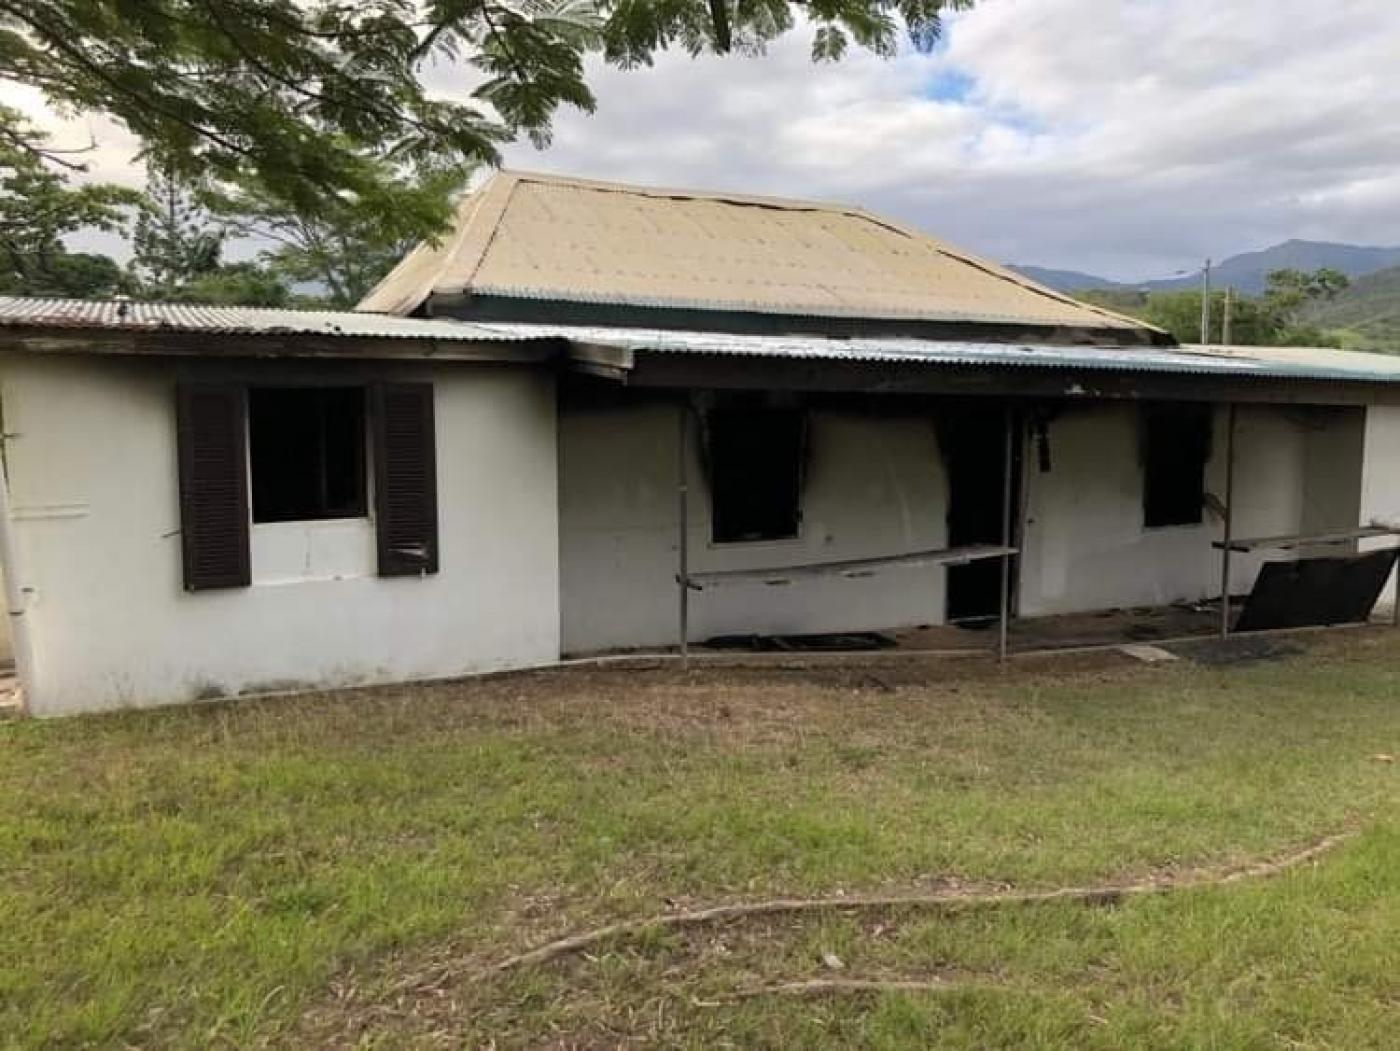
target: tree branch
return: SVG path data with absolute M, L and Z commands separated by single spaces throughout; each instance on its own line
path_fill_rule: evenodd
M 152 98 L 133 90 L 89 59 L 77 48 L 57 37 L 54 28 L 37 21 L 27 12 L 14 8 L 11 4 L 0 3 L 0 9 L 36 32 L 43 44 L 67 56 L 70 64 L 79 67 L 109 87 L 112 91 L 139 106 L 148 107 L 165 119 L 173 122 L 200 137 L 230 152 L 255 161 L 257 156 L 255 152 L 196 122 L 155 104 Z
M 9 142 L 17 148 L 43 161 L 52 163 L 73 172 L 87 172 L 87 166 L 82 163 L 66 160 L 64 155 L 69 155 L 92 152 L 97 146 L 96 139 L 92 140 L 88 146 L 82 147 L 63 148 L 42 146 L 31 140 L 15 129 L 0 122 L 0 137 Z

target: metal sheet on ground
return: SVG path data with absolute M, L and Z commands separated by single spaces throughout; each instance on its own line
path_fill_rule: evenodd
M 1365 622 L 1368 618 L 1396 561 L 1397 549 L 1392 548 L 1358 555 L 1270 562 L 1263 565 L 1234 627 L 1236 632 Z

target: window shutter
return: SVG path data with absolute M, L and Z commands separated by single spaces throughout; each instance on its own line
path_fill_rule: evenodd
M 250 582 L 249 521 L 246 457 L 246 403 L 243 388 L 232 385 L 180 385 L 177 398 L 177 431 L 184 579 L 188 591 L 247 586 Z
M 374 427 L 375 493 L 377 524 L 378 570 L 380 576 L 420 575 L 439 571 L 434 405 L 432 384 L 388 383 L 374 387 Z

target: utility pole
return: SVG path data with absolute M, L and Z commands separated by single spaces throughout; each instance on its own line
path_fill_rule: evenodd
M 1210 344 L 1210 318 L 1211 260 L 1207 258 L 1203 267 L 1202 298 L 1200 340 L 1201 344 Z
M 1233 290 L 1232 286 L 1227 285 L 1224 290 L 1222 326 L 1222 344 L 1231 346 L 1232 338 L 1232 324 Z

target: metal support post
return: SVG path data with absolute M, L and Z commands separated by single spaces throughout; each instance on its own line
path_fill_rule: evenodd
M 1004 465 L 1001 542 L 1004 549 L 1011 548 L 1014 447 L 1015 415 L 1013 407 L 1008 404 L 1005 408 Z M 999 602 L 998 649 L 998 662 L 1006 662 L 1008 647 L 1011 555 L 1008 550 L 1004 550 L 1001 559 L 1001 570 Z
M 688 441 L 689 421 L 688 406 L 683 401 L 678 411 L 677 450 L 678 550 L 678 617 L 679 649 L 683 671 L 689 667 L 689 595 L 690 585 L 688 565 Z

